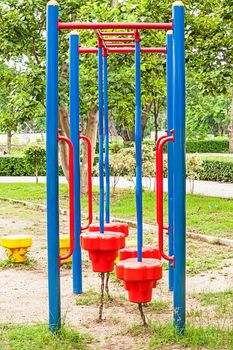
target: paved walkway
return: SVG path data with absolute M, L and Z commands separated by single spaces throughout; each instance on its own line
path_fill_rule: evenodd
M 197 194 L 201 194 L 209 196 L 227 198 L 233 198 L 233 183 L 223 183 L 207 181 L 201 181 L 195 180 L 194 193 Z M 35 177 L 0 177 L 0 183 L 31 183 L 35 182 Z M 135 178 L 134 183 L 124 178 L 119 178 L 116 187 L 119 188 L 134 188 Z M 143 186 L 147 189 L 153 190 L 155 187 L 155 183 L 154 179 L 143 178 Z M 46 183 L 46 177 L 39 177 L 39 183 Z M 167 179 L 164 179 L 164 191 L 167 192 Z M 98 185 L 98 178 L 94 177 L 93 180 L 93 185 Z M 60 177 L 60 183 L 66 183 L 65 177 Z M 189 181 L 186 182 L 187 194 L 189 191 Z M 111 184 L 113 184 L 113 178 L 111 178 Z

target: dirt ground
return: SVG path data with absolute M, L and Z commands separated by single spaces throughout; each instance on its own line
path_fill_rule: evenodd
M 45 213 L 17 206 L 10 205 L 6 202 L 0 203 L 0 235 L 21 233 L 30 234 L 33 238 L 33 244 L 28 255 L 32 262 L 31 266 L 23 266 L 4 268 L 0 269 L 0 323 L 14 324 L 48 322 L 47 260 L 46 239 L 46 222 Z M 142 323 L 136 304 L 131 304 L 127 301 L 127 297 L 121 284 L 111 279 L 110 287 L 114 300 L 104 308 L 104 320 L 101 324 L 97 322 L 98 314 L 98 305 L 94 302 L 87 305 L 77 305 L 76 301 L 79 297 L 72 294 L 72 278 L 70 269 L 62 266 L 61 276 L 62 321 L 75 327 L 81 332 L 88 333 L 94 338 L 90 348 L 97 350 L 128 350 L 147 349 L 149 336 L 146 331 L 143 335 L 136 335 L 130 330 L 133 325 Z M 187 277 L 187 307 L 189 312 L 199 307 L 198 302 L 194 297 L 197 293 L 229 290 L 233 285 L 233 267 L 232 260 L 223 262 L 222 267 L 217 270 L 211 270 Z M 144 308 L 147 319 L 153 322 L 165 322 L 172 319 L 172 295 L 168 290 L 168 273 L 164 270 L 164 278 L 153 292 L 153 298 L 157 301 L 163 301 L 169 305 L 164 311 L 154 310 L 149 306 Z M 99 292 L 100 288 L 100 279 L 98 274 L 92 272 L 87 254 L 83 252 L 83 292 L 91 290 Z M 67 218 L 62 216 L 60 223 L 62 234 L 67 230 Z M 4 249 L 0 248 L 0 261 L 6 260 L 6 255 Z M 198 251 L 202 254 L 202 242 L 195 242 Z M 215 245 L 209 245 L 210 250 L 215 254 Z M 130 235 L 135 235 L 136 230 L 132 229 Z M 223 252 L 228 248 L 222 247 Z

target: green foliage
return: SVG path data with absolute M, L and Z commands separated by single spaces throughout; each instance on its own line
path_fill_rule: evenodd
M 233 54 L 233 39 L 231 34 L 233 29 L 232 19 L 233 11 L 232 0 L 214 1 L 193 0 L 186 3 L 186 32 L 187 64 L 190 71 L 195 71 L 195 78 L 203 93 L 208 94 L 227 94 L 232 85 L 233 71 L 232 72 Z
M 73 350 L 77 349 L 81 350 L 85 350 L 89 349 L 87 344 L 90 343 L 91 338 L 87 335 L 81 335 L 76 329 L 69 327 L 62 327 L 62 329 L 55 334 L 52 334 L 49 330 L 47 325 L 37 324 L 39 325 L 0 325 L 0 339 L 1 349 L 4 350 L 10 349 L 13 350 L 35 350 L 33 349 L 42 350 Z
M 186 161 L 186 174 L 187 178 L 192 180 L 193 179 L 197 179 L 199 178 L 199 174 L 202 168 L 202 163 L 203 163 L 202 159 L 198 158 L 198 156 L 196 155 L 194 156 L 188 157 Z
M 119 152 L 124 146 L 124 144 L 123 143 L 115 142 L 110 142 L 109 145 L 109 150 L 110 154 L 115 154 Z
M 187 135 L 189 139 L 195 139 L 199 138 L 204 139 L 208 133 L 216 136 L 219 135 L 227 134 L 228 127 L 230 119 L 229 112 L 230 96 L 226 95 L 220 95 L 214 96 L 208 95 L 204 95 L 202 90 L 200 84 L 193 73 L 194 77 L 190 78 L 189 73 L 187 80 L 187 85 L 186 116 L 187 122 L 186 120 Z
M 43 172 L 45 163 L 46 161 L 46 151 L 44 147 L 38 146 L 30 146 L 25 150 L 25 154 L 26 168 L 29 173 L 33 172 L 37 179 L 38 178 L 38 174 Z
M 186 152 L 189 153 L 228 153 L 229 151 L 229 141 L 227 140 L 216 140 L 212 139 L 214 140 L 200 140 L 196 141 L 188 140 L 186 143 Z
M 202 169 L 203 169 L 202 166 L 203 161 L 195 155 L 195 156 L 188 157 L 186 161 L 186 176 L 189 180 L 190 184 L 190 191 L 193 195 L 194 191 L 194 181 L 195 179 L 199 179 L 199 174 Z
M 1 156 L 0 159 L 0 176 L 35 176 L 35 165 L 27 161 L 25 156 Z M 43 162 L 39 165 L 38 170 L 38 176 L 45 176 L 46 174 L 46 164 L 47 163 Z M 59 167 L 59 175 L 63 176 L 63 172 L 61 167 Z
M 203 164 L 202 168 L 199 173 L 199 179 L 202 180 L 214 181 L 227 182 L 233 182 L 233 162 L 229 162 L 222 160 L 215 160 L 217 161 L 211 160 L 203 160 Z
M 124 176 L 131 180 L 135 177 L 136 168 L 135 155 L 135 150 L 134 146 L 129 148 L 125 148 L 121 149 L 118 153 L 110 156 L 110 175 L 117 177 Z M 155 153 L 151 147 L 146 145 L 142 145 L 142 168 L 143 176 L 148 178 L 154 177 L 155 173 Z
M 17 157 L 7 156 L 3 156 L 1 157 L 0 158 L 0 176 L 24 176 L 28 175 L 28 173 L 26 169 L 26 166 L 25 157 Z

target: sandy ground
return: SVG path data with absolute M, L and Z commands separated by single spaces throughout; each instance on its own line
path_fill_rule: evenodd
M 33 244 L 28 257 L 36 261 L 30 266 L 23 266 L 0 269 L 0 323 L 11 323 L 15 324 L 44 322 L 48 322 L 47 260 L 45 228 L 45 218 L 44 213 L 27 210 L 27 214 L 20 213 L 20 206 L 14 209 L 17 216 L 12 216 L 12 210 L 6 203 L 6 207 L 1 207 L 0 218 L 0 236 L 4 234 L 30 233 L 33 237 Z M 136 305 L 130 303 L 121 296 L 126 295 L 121 284 L 111 281 L 110 288 L 115 300 L 104 308 L 104 320 L 101 324 L 97 322 L 98 314 L 98 306 L 94 303 L 87 305 L 77 305 L 75 300 L 79 297 L 72 294 L 72 286 L 71 269 L 61 267 L 62 321 L 66 324 L 71 324 L 81 332 L 92 334 L 93 340 L 91 348 L 97 350 L 135 350 L 148 348 L 148 335 L 146 331 L 143 335 L 135 336 L 129 331 L 129 327 L 135 324 L 140 324 L 141 320 Z M 193 276 L 187 276 L 187 303 L 188 311 L 199 306 L 193 297 L 196 293 L 202 292 L 227 290 L 233 287 L 233 275 L 232 260 L 229 264 L 223 265 L 222 270 L 210 271 Z M 168 291 L 167 274 L 165 270 L 163 279 L 154 291 L 154 300 L 161 300 L 169 302 L 170 307 L 161 313 L 145 307 L 146 318 L 154 322 L 164 322 L 172 319 L 172 294 Z M 83 286 L 84 292 L 91 288 L 98 293 L 100 288 L 100 279 L 97 273 L 93 273 L 86 253 L 83 253 Z M 64 216 L 61 220 L 61 228 L 65 230 L 67 222 Z M 6 256 L 4 250 L 0 247 L 0 260 L 4 260 Z M 214 246 L 210 246 L 214 254 Z M 178 347 L 171 349 L 182 349 Z

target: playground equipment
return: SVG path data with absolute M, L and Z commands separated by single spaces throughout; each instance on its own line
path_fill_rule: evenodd
M 21 263 L 25 262 L 26 258 L 26 253 L 28 252 L 28 248 L 31 247 L 32 243 L 32 237 L 24 235 L 7 235 L 9 236 L 2 237 L 0 241 L 0 243 L 6 250 L 8 256 L 11 261 L 15 263 Z
M 70 150 L 71 179 L 70 184 L 70 202 L 73 207 L 70 218 L 71 243 L 74 243 L 69 253 L 72 254 L 73 278 L 73 292 L 77 294 L 82 292 L 82 273 L 80 239 L 83 247 L 88 250 L 93 264 L 93 270 L 104 272 L 113 270 L 113 262 L 117 255 L 117 251 L 125 244 L 125 234 L 106 230 L 110 220 L 110 207 L 106 205 L 106 224 L 104 224 L 104 182 L 103 159 L 103 97 L 104 102 L 105 130 L 109 130 L 106 123 L 108 118 L 107 93 L 107 58 L 109 54 L 120 53 L 124 54 L 131 53 L 135 54 L 135 80 L 136 102 L 135 129 L 136 163 L 136 198 L 137 220 L 137 257 L 120 261 L 116 266 L 116 275 L 123 280 L 126 289 L 129 293 L 129 301 L 140 303 L 151 300 L 152 288 L 156 286 L 156 282 L 162 277 L 162 260 L 153 257 L 149 258 L 143 255 L 142 180 L 142 159 L 141 148 L 142 144 L 141 123 L 141 73 L 140 69 L 141 53 L 154 53 L 167 54 L 167 102 L 168 132 L 158 140 L 156 148 L 157 196 L 158 250 L 162 258 L 169 261 L 169 289 L 174 292 L 174 324 L 182 335 L 185 328 L 185 66 L 184 43 L 184 7 L 182 2 L 176 1 L 173 5 L 173 19 L 168 23 L 63 23 L 58 17 L 58 5 L 56 1 L 52 0 L 48 2 L 47 25 L 47 106 L 47 206 L 48 228 L 48 261 L 49 283 L 49 319 L 51 331 L 56 331 L 61 324 L 60 289 L 60 274 L 59 270 L 60 260 L 65 256 L 59 258 L 58 174 L 58 141 L 62 139 L 57 138 L 58 122 L 58 35 L 60 30 L 94 30 L 98 40 L 98 48 L 84 48 L 79 45 L 79 34 L 75 31 L 70 32 L 70 140 L 62 140 L 68 143 Z M 79 54 L 98 54 L 99 130 L 99 162 L 100 202 L 99 223 L 98 232 L 81 233 L 80 200 L 79 113 Z M 140 30 L 167 30 L 167 46 L 161 48 L 141 47 L 140 38 Z M 163 224 L 163 146 L 168 141 L 168 228 Z M 169 249 L 168 256 L 163 250 L 163 237 L 164 231 L 168 231 L 169 241 Z M 109 175 L 106 167 L 106 204 L 109 204 Z M 90 227 L 92 215 L 89 196 L 89 222 L 85 228 Z M 108 152 L 108 131 L 106 137 L 106 152 Z M 103 96 L 103 61 L 105 87 Z M 109 161 L 107 155 L 105 164 Z
M 70 235 L 66 234 L 64 234 L 59 236 L 59 242 L 60 252 L 60 256 L 64 256 L 68 254 L 70 250 Z M 71 255 L 67 258 L 62 260 L 63 263 L 67 263 L 72 262 L 72 255 Z

